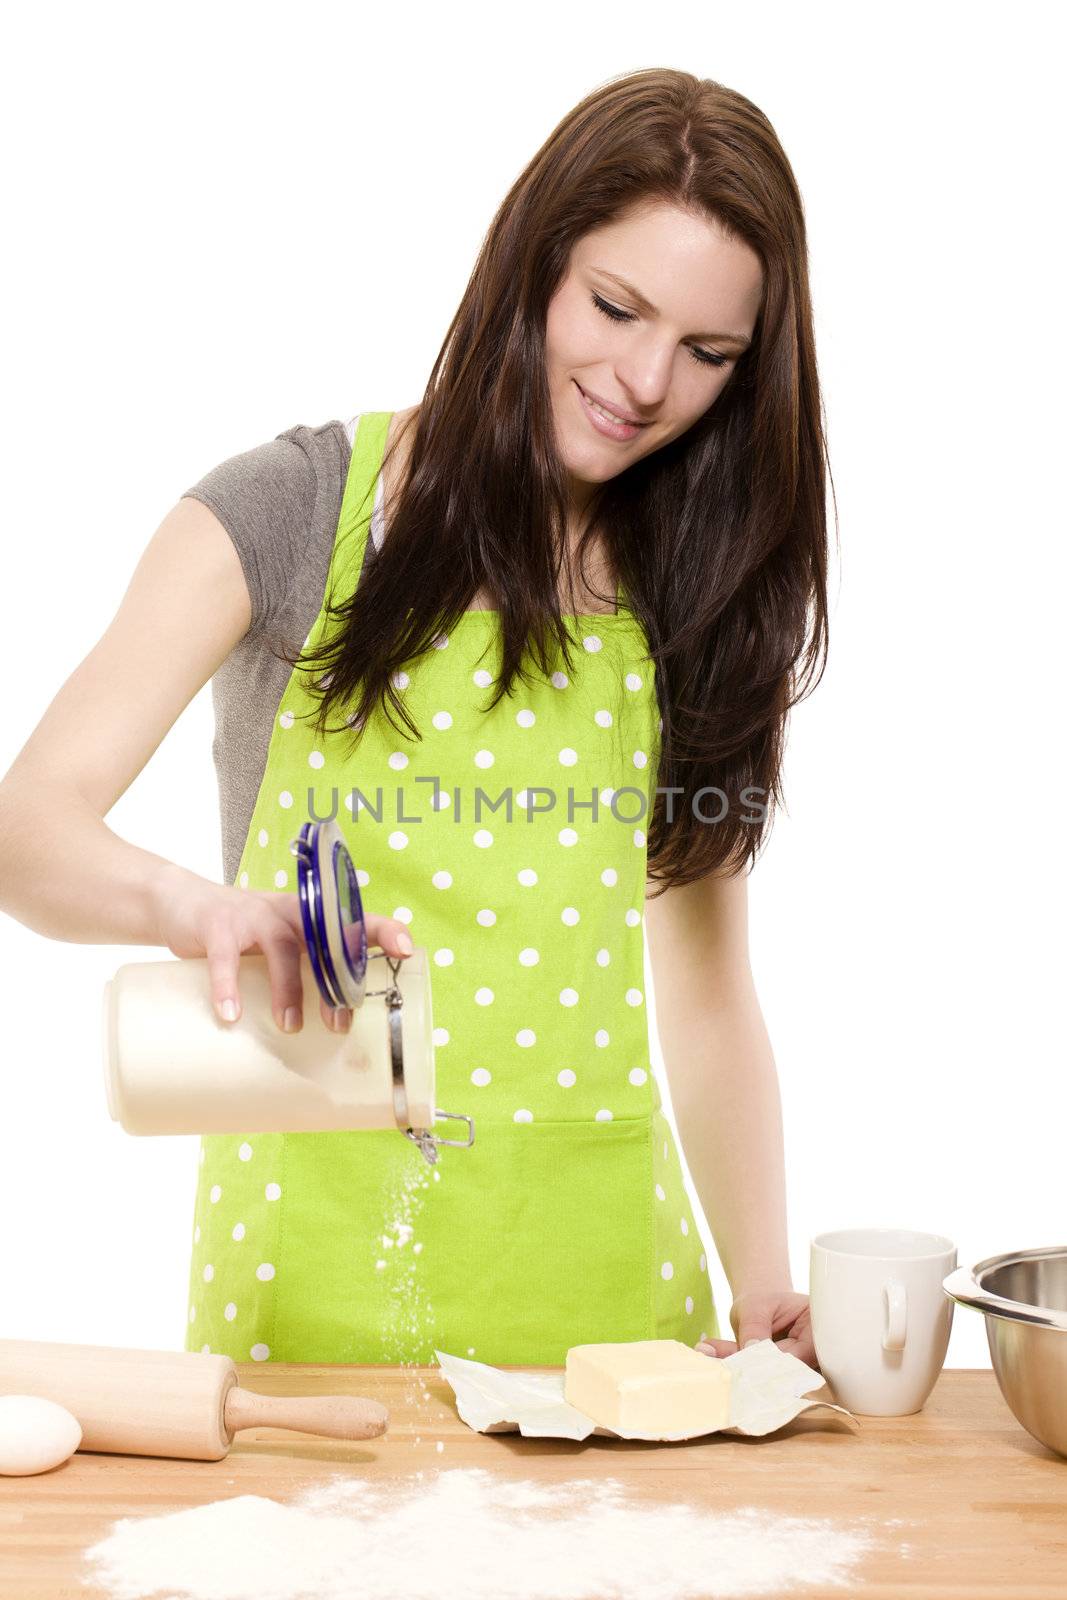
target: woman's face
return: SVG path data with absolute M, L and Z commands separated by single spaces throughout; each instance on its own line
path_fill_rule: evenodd
M 546 364 L 558 449 L 570 477 L 575 505 L 581 508 L 593 488 L 684 433 L 717 400 L 753 333 L 763 291 L 760 260 L 747 244 L 728 238 L 716 224 L 665 202 L 656 202 L 583 236 L 573 247 L 567 272 L 549 304 L 546 326 Z M 586 397 L 594 397 L 609 410 L 637 420 L 642 426 L 601 429 Z

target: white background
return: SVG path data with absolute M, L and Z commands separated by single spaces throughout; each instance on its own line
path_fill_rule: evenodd
M 4 669 L 0 772 L 5 771 L 59 686 L 105 629 L 150 535 L 178 496 L 216 462 L 295 425 L 415 404 L 502 194 L 563 114 L 608 76 L 651 65 L 680 67 L 740 89 L 772 119 L 804 193 L 840 540 L 831 583 L 831 650 L 825 678 L 790 723 L 784 812 L 751 879 L 752 961 L 783 1088 L 793 1285 L 806 1293 L 810 1236 L 839 1226 L 902 1226 L 948 1233 L 965 1264 L 1009 1248 L 1067 1244 L 1061 1165 L 1067 1095 L 1060 1011 L 1063 872 L 1061 709 L 1063 342 L 1059 90 L 1044 6 L 626 6 L 444 6 L 424 10 L 259 4 L 22 9 L 8 42 L 1 110 L 7 156 L 3 411 L 7 532 L 0 599 Z M 118 965 L 161 950 L 56 943 L 0 915 L 4 1007 L 0 1077 L 0 1336 L 182 1348 L 197 1140 L 130 1137 L 108 1119 L 98 1057 L 101 986 Z M 122 837 L 221 879 L 209 688 L 203 688 L 107 821 Z M 988 1366 L 982 1318 L 956 1308 L 948 1365 Z M 726 1333 L 730 1293 L 713 1258 L 715 1296 Z

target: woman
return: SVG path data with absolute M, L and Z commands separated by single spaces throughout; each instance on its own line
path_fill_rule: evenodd
M 740 94 L 682 72 L 651 69 L 608 82 L 564 118 L 503 200 L 419 405 L 289 434 L 217 468 L 180 499 L 149 545 L 113 624 L 52 705 L 3 783 L 5 909 L 50 936 L 162 944 L 179 956 L 206 956 L 220 1020 L 239 1015 L 241 952 L 266 954 L 278 1027 L 301 1026 L 300 929 L 289 845 L 305 817 L 336 814 L 360 872 L 371 942 L 401 960 L 417 942 L 431 954 L 439 1104 L 474 1116 L 477 1139 L 429 1170 L 414 1145 L 392 1130 L 204 1137 L 197 1195 L 187 1345 L 244 1360 L 426 1362 L 441 1348 L 496 1363 L 559 1365 L 577 1342 L 674 1337 L 719 1356 L 764 1336 L 814 1364 L 806 1299 L 789 1282 L 779 1087 L 746 956 L 746 879 L 778 796 L 784 721 L 826 645 L 824 459 L 801 202 L 790 167 L 765 116 Z M 101 821 L 190 698 L 214 676 L 229 888 L 118 840 Z M 734 1343 L 721 1338 L 706 1265 L 649 1061 L 641 928 L 645 912 L 665 1063 L 687 1159 L 731 1285 Z M 61 763 L 75 774 L 70 869 L 34 878 L 29 797 Z

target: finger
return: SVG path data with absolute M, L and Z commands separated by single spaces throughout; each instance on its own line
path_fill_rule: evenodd
M 737 1344 L 727 1340 L 717 1339 L 700 1341 L 696 1347 L 701 1353 L 714 1357 L 723 1358 L 736 1352 L 738 1348 Z
M 398 919 L 368 914 L 365 918 L 369 945 L 379 947 L 395 959 L 408 956 L 413 952 L 414 946 L 411 936 L 405 924 Z
M 383 949 L 395 959 L 408 956 L 413 952 L 414 945 L 406 925 L 398 919 L 366 912 L 364 918 L 369 946 Z M 298 895 L 284 891 L 263 891 L 260 897 L 269 903 L 271 910 L 279 915 L 303 942 L 304 930 Z
M 801 1339 L 787 1339 L 777 1342 L 777 1347 L 818 1371 L 820 1370 L 812 1341 Z
M 285 932 L 293 937 L 294 961 L 296 969 L 295 1000 L 282 982 L 286 992 L 281 998 L 275 993 L 274 1002 L 275 1018 L 279 1026 L 283 1026 L 280 1016 L 288 1006 L 294 1005 L 299 1013 L 295 1025 L 298 1029 L 302 1024 L 302 986 L 299 980 L 299 965 L 304 949 L 304 925 L 297 895 L 282 891 L 263 891 L 259 897 L 268 903 L 272 916 L 272 925 L 277 927 L 276 918 L 280 918 Z M 395 959 L 409 955 L 414 947 L 404 924 L 396 919 L 367 914 L 365 918 L 369 945 L 383 946 Z M 351 1008 L 334 1008 L 320 994 L 319 1001 L 320 1017 L 325 1027 L 335 1032 L 347 1033 L 351 1030 L 352 1014 Z M 267 954 L 265 941 L 260 939 L 260 948 Z M 272 989 L 276 986 L 273 967 L 271 973 Z
M 754 1315 L 750 1313 L 743 1316 L 740 1320 L 738 1331 L 738 1347 L 743 1349 L 750 1344 L 772 1338 L 773 1324 L 771 1317 L 767 1315 Z
M 206 943 L 206 959 L 212 1000 L 217 1016 L 224 1022 L 236 1021 L 241 1013 L 241 1006 L 238 979 L 240 951 L 236 936 L 230 928 L 222 927 L 209 934 Z
M 304 934 L 302 913 L 300 907 L 298 894 L 292 891 L 260 891 L 258 898 L 267 904 L 269 910 L 303 940 Z
M 258 938 L 259 947 L 267 959 L 272 999 L 272 1010 L 275 1022 L 282 1031 L 295 1032 L 301 1028 L 303 1020 L 303 994 L 300 967 L 300 948 L 288 927 L 275 923 L 272 927 L 263 929 Z
M 346 1033 L 350 1031 L 353 1013 L 351 1009 L 343 1007 L 337 1008 L 329 1005 L 320 994 L 319 1003 L 320 1015 L 325 1026 L 333 1032 Z

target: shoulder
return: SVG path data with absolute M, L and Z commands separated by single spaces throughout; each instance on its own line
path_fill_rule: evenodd
M 231 536 L 244 570 L 252 608 L 252 629 L 275 617 L 286 595 L 294 571 L 304 557 L 316 526 L 336 523 L 351 446 L 347 428 L 354 430 L 356 418 L 347 423 L 336 418 L 316 426 L 297 424 L 270 440 L 221 460 L 182 494 L 207 504 Z

